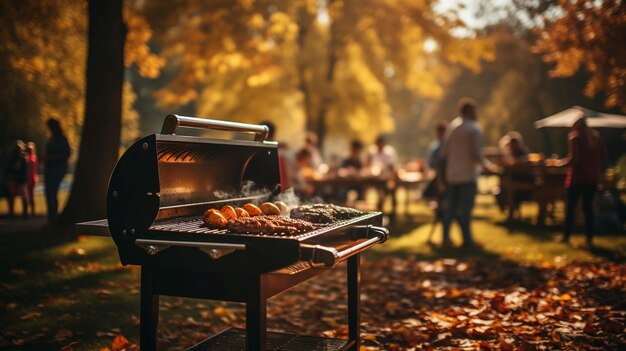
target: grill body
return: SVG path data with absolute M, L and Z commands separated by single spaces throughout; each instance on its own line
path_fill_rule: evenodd
M 127 150 L 117 163 L 110 180 L 107 196 L 107 213 L 109 230 L 116 244 L 122 264 L 157 264 L 165 262 L 150 255 L 135 244 L 136 239 L 161 238 L 163 233 L 148 229 L 155 222 L 201 215 L 206 209 L 233 202 L 231 194 L 241 195 L 242 186 L 253 184 L 241 201 L 258 201 L 269 198 L 279 184 L 277 144 L 273 142 L 227 141 L 185 136 L 155 134 L 141 139 Z M 208 239 L 197 236 L 196 240 L 200 241 Z
M 386 240 L 388 233 L 382 226 L 382 216 L 380 212 L 365 213 L 358 217 L 320 226 L 315 230 L 289 235 L 236 234 L 203 226 L 201 216 L 209 208 L 220 208 L 224 205 L 240 206 L 247 202 L 258 203 L 273 199 L 280 191 L 278 143 L 265 140 L 268 130 L 266 126 L 253 125 L 172 115 L 167 117 L 161 134 L 154 134 L 137 141 L 123 154 L 112 173 L 107 193 L 107 219 L 77 224 L 77 232 L 89 234 L 110 234 L 116 244 L 122 264 L 141 265 L 141 350 L 156 350 L 159 295 L 166 295 L 242 302 L 246 303 L 246 330 L 229 330 L 205 341 L 191 350 L 287 350 L 292 349 L 359 350 L 359 253 L 371 246 Z M 265 305 L 267 299 L 321 273 L 343 261 L 347 261 L 349 340 L 340 340 L 266 332 Z M 219 140 L 200 137 L 174 135 L 180 126 L 209 128 L 255 134 L 255 140 Z

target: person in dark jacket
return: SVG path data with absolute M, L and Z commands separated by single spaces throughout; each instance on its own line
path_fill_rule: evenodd
M 565 228 L 561 242 L 568 243 L 573 227 L 575 211 L 578 201 L 582 197 L 585 222 L 586 242 L 589 247 L 593 244 L 594 226 L 593 199 L 598 186 L 601 181 L 606 152 L 598 132 L 587 126 L 584 116 L 575 122 L 568 136 L 569 144 L 569 155 L 560 162 L 561 166 L 570 166 L 566 179 L 567 194 Z
M 24 153 L 24 143 L 20 140 L 18 140 L 13 147 L 4 172 L 4 176 L 7 183 L 8 193 L 7 195 L 8 203 L 9 218 L 14 216 L 14 199 L 19 196 L 21 198 L 23 210 L 23 216 L 25 219 L 28 215 L 28 203 L 26 191 L 27 175 L 27 165 Z
M 58 192 L 61 182 L 68 170 L 68 162 L 71 152 L 69 144 L 67 139 L 58 120 L 51 118 L 47 120 L 47 126 L 51 134 L 51 136 L 46 144 L 46 153 L 44 159 L 44 179 L 45 191 L 48 215 L 48 219 L 50 223 L 55 222 L 58 214 Z

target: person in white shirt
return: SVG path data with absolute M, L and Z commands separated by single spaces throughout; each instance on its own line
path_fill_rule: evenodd
M 368 153 L 368 165 L 373 175 L 389 176 L 396 169 L 398 161 L 396 150 L 391 146 L 386 144 L 386 139 L 382 136 L 378 136 L 375 142 L 375 145 L 370 146 Z
M 449 233 L 452 220 L 457 219 L 462 231 L 464 247 L 474 247 L 478 246 L 473 239 L 471 231 L 471 221 L 475 198 L 477 191 L 477 180 L 482 168 L 492 169 L 493 167 L 484 157 L 482 152 L 483 142 L 483 134 L 481 128 L 477 122 L 476 105 L 474 101 L 468 98 L 464 98 L 459 101 L 459 108 L 460 116 L 456 118 L 449 124 L 443 149 L 441 154 L 444 165 L 444 176 L 446 191 L 445 209 L 443 215 L 443 233 L 442 246 L 452 246 Z
M 396 151 L 392 146 L 386 144 L 385 138 L 381 135 L 377 137 L 375 144 L 369 148 L 368 153 L 367 163 L 372 175 L 387 179 L 384 187 L 379 189 L 379 195 L 378 208 L 382 210 L 384 200 L 387 195 L 391 195 L 392 201 L 392 208 L 395 212 L 396 204 L 395 189 L 396 185 L 395 180 L 395 176 L 398 163 L 398 159 Z

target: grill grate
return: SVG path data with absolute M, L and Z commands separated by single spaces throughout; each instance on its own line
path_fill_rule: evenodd
M 206 227 L 203 222 L 201 216 L 179 218 L 171 220 L 155 222 L 148 230 L 184 233 L 211 234 L 228 234 L 258 237 L 285 237 L 297 239 L 302 239 L 308 237 L 314 236 L 333 229 L 359 222 L 363 220 L 376 215 L 376 213 L 366 213 L 364 215 L 347 220 L 343 220 L 328 224 L 319 225 L 319 228 L 309 232 L 299 233 L 261 234 L 248 234 L 234 233 L 230 232 L 226 229 L 215 229 Z
M 345 350 L 349 345 L 348 340 L 338 339 L 334 339 L 311 336 L 302 336 L 283 333 L 271 332 L 267 332 L 267 342 L 266 347 L 267 351 L 332 351 Z M 221 350 L 246 351 L 246 330 L 237 328 L 230 328 L 188 349 L 188 351 L 216 351 Z
M 212 234 L 224 234 L 228 233 L 228 229 L 214 229 L 204 226 L 203 222 L 201 217 L 185 217 L 187 218 L 171 220 L 156 223 L 151 226 L 148 230 L 165 231 L 187 233 Z

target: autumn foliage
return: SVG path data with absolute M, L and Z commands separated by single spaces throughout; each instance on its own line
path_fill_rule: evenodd
M 544 16 L 545 25 L 537 29 L 539 38 L 534 48 L 536 52 L 543 54 L 545 61 L 556 64 L 550 74 L 555 77 L 564 77 L 571 76 L 579 70 L 584 69 L 588 72 L 590 77 L 585 89 L 585 94 L 591 98 L 600 92 L 604 92 L 606 96 L 605 103 L 607 107 L 619 107 L 626 113 L 626 45 L 626 6 L 622 0 L 607 0 L 594 2 L 581 0 L 572 1 L 568 0 L 560 0 L 557 5 L 560 11 Z
M 362 350 L 559 350 L 623 349 L 626 345 L 623 334 L 626 323 L 624 315 L 626 289 L 624 265 L 607 262 L 597 263 L 545 262 L 535 265 L 519 265 L 512 262 L 444 259 L 430 262 L 390 258 L 381 261 L 363 261 L 362 316 Z M 337 269 L 297 287 L 271 300 L 268 306 L 268 324 L 271 329 L 331 337 L 347 338 L 345 275 L 344 269 Z M 167 331 L 161 334 L 161 343 L 168 348 L 177 347 L 180 342 L 192 342 L 188 335 L 196 335 L 194 330 L 209 328 L 214 332 L 231 325 L 243 327 L 245 320 L 244 310 L 221 305 L 211 309 L 199 304 L 201 319 L 183 318 L 168 321 Z M 113 342 L 110 350 L 135 350 L 137 346 L 119 335 Z

